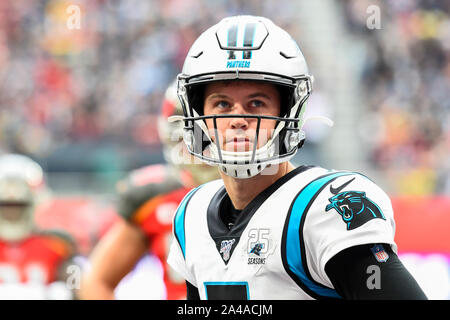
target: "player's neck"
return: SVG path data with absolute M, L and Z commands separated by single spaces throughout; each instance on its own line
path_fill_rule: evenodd
M 264 174 L 259 174 L 251 178 L 245 179 L 236 179 L 221 172 L 222 179 L 224 182 L 225 187 L 234 207 L 239 210 L 243 209 L 260 193 L 280 178 L 296 168 L 290 162 L 283 162 L 277 166 L 277 171 L 272 174 L 265 174 L 268 172 L 263 172 Z M 265 169 L 268 170 L 273 170 L 273 167 Z

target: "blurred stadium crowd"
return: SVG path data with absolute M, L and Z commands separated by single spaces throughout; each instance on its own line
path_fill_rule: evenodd
M 179 72 L 188 49 L 199 33 L 222 17 L 239 12 L 269 13 L 277 20 L 285 21 L 284 26 L 293 22 L 294 16 L 288 1 L 271 5 L 256 1 L 144 1 L 124 0 L 67 1 L 61 0 L 21 1 L 1 1 L 0 8 L 0 147 L 4 151 L 26 154 L 37 160 L 49 171 L 102 171 L 119 172 L 145 164 L 163 161 L 157 134 L 156 119 L 165 89 Z M 81 23 L 79 29 L 69 29 L 66 25 L 71 12 L 66 10 L 74 4 L 80 8 Z
M 183 58 L 192 42 L 202 30 L 227 15 L 248 12 L 267 16 L 296 36 L 301 34 L 294 3 L 290 1 L 265 2 L 259 1 L 157 1 L 118 0 L 74 1 L 54 0 L 32 1 L 17 0 L 0 2 L 0 147 L 2 151 L 26 154 L 37 160 L 49 171 L 63 171 L 91 172 L 100 171 L 121 172 L 146 164 L 162 161 L 155 120 L 165 88 L 181 68 Z M 375 168 L 387 173 L 390 181 L 396 181 L 395 190 L 400 194 L 419 194 L 450 193 L 450 127 L 449 122 L 450 52 L 449 3 L 445 1 L 405 0 L 398 1 L 344 0 L 338 2 L 346 19 L 348 32 L 366 44 L 361 76 L 364 85 L 367 117 L 363 124 L 366 139 L 372 151 L 367 158 Z M 376 4 L 381 10 L 381 32 L 366 28 L 367 7 Z M 74 3 L 81 9 L 81 28 L 68 29 L 67 22 L 71 12 L 66 9 Z
M 362 65 L 362 79 L 367 110 L 367 117 L 362 125 L 367 133 L 364 137 L 371 146 L 371 152 L 366 159 L 389 175 L 389 181 L 395 182 L 394 190 L 399 194 L 425 195 L 436 194 L 450 194 L 450 98 L 450 1 L 409 0 L 389 1 L 352 0 L 342 1 L 349 31 L 367 46 Z M 372 5 L 376 5 L 380 8 L 381 20 L 381 30 L 372 30 L 366 27 L 367 8 Z

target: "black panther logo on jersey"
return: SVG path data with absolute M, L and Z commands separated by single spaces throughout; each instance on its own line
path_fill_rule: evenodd
M 250 253 L 252 253 L 258 256 L 262 255 L 261 254 L 261 250 L 263 249 L 263 245 L 264 244 L 258 243 L 251 249 Z
M 346 191 L 335 194 L 333 197 L 329 198 L 330 204 L 327 205 L 325 210 L 328 211 L 334 208 L 340 215 L 347 226 L 347 230 L 351 230 L 356 228 L 373 219 L 378 218 L 386 220 L 380 209 L 373 201 L 366 197 L 365 192 L 355 191 Z M 336 189 L 332 189 L 330 185 L 330 191 L 336 191 Z M 352 181 L 350 181 L 344 185 L 346 185 Z M 339 189 L 343 188 L 336 188 Z

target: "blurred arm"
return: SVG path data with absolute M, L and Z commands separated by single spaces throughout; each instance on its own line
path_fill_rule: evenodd
M 80 293 L 80 299 L 95 299 L 99 300 L 114 299 L 114 290 L 123 277 L 129 273 L 138 261 L 148 250 L 146 238 L 139 228 L 123 220 L 118 221 L 99 242 L 93 251 L 90 258 L 91 265 L 90 269 L 83 278 Z

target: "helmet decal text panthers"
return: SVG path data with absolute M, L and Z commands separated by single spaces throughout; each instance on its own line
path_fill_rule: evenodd
M 247 61 L 252 58 L 252 51 L 248 50 L 242 52 L 242 60 L 236 60 L 236 54 L 235 50 L 229 50 L 228 53 L 226 68 L 250 68 L 250 61 Z M 256 23 L 246 23 L 243 28 L 243 47 L 253 48 L 253 46 L 256 28 Z M 238 40 L 239 24 L 234 24 L 229 27 L 227 34 L 227 47 L 232 48 L 238 48 Z

